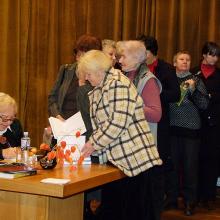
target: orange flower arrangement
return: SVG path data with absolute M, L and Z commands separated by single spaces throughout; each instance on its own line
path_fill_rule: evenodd
M 84 159 L 84 158 L 81 154 L 81 152 L 77 145 L 74 145 L 69 148 L 71 149 L 66 149 L 67 145 L 65 141 L 60 141 L 59 144 L 57 144 L 51 148 L 48 144 L 42 143 L 40 146 L 40 150 L 43 150 L 47 152 L 45 163 L 49 164 L 54 160 L 56 159 L 56 162 L 61 166 L 65 165 L 64 164 L 64 161 L 68 162 L 70 165 L 70 171 L 75 171 L 77 167 L 76 166 L 74 162 L 77 162 L 77 165 L 81 165 L 83 163 Z M 78 151 L 80 156 L 79 157 L 77 160 L 77 161 L 73 159 L 74 153 L 76 153 L 76 151 Z M 75 137 L 77 138 L 81 136 L 80 130 L 75 133 Z

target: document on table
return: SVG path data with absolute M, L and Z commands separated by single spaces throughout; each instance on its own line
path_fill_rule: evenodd
M 43 183 L 54 184 L 62 185 L 67 183 L 70 182 L 70 179 L 66 179 L 54 178 L 45 178 L 47 179 L 43 179 L 39 182 Z

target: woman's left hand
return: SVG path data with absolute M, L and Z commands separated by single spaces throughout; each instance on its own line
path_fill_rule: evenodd
M 195 85 L 196 87 L 195 80 L 191 79 L 187 80 L 184 82 L 189 84 L 189 89 L 193 91 L 195 90 Z
M 89 142 L 86 142 L 81 151 L 82 152 L 82 156 L 84 156 L 84 158 L 89 157 L 95 150 L 92 144 L 88 141 Z
M 4 159 L 11 159 L 16 158 L 16 148 L 10 147 L 2 150 L 2 154 Z

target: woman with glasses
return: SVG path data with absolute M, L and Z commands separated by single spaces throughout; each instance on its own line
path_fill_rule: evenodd
M 23 135 L 23 132 L 22 127 L 18 119 L 14 118 L 17 112 L 17 105 L 15 101 L 12 97 L 7 94 L 0 92 L 0 160 L 4 159 L 8 159 L 15 158 L 16 156 L 16 148 L 14 147 L 20 146 L 20 140 Z

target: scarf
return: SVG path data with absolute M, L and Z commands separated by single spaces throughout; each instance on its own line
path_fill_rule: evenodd
M 201 64 L 201 71 L 203 75 L 206 79 L 214 73 L 216 68 L 214 65 Z
M 158 60 L 157 58 L 154 62 L 148 65 L 147 65 L 150 71 L 150 72 L 155 73 L 155 70 L 158 64 Z

